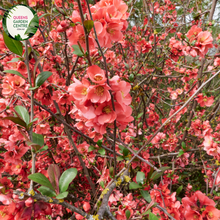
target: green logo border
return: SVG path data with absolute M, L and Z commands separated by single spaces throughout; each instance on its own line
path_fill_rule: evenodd
M 2 25 L 5 33 L 11 38 L 15 40 L 20 41 L 27 40 L 34 36 L 34 35 L 39 27 L 39 19 L 35 10 L 29 6 L 24 4 L 17 4 L 19 5 L 15 5 L 8 9 L 7 10 L 4 14 L 2 21 Z M 11 16 L 11 12 L 18 6 L 24 6 L 30 9 L 32 12 L 34 16 L 32 20 L 31 20 L 27 29 L 25 33 L 26 35 L 27 33 L 28 37 L 24 39 L 23 40 L 19 34 L 14 37 L 12 37 L 8 31 L 6 24 L 6 22 L 7 18 Z

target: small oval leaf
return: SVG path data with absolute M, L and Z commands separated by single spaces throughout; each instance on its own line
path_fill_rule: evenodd
M 4 119 L 10 120 L 16 124 L 17 124 L 23 127 L 26 127 L 26 123 L 21 119 L 18 117 L 9 117 L 11 116 L 3 118 L 2 119 L 6 120 Z
M 91 20 L 85 20 L 84 23 L 84 25 L 88 33 L 90 32 L 94 25 L 94 22 Z
M 159 220 L 159 219 L 155 214 L 151 213 L 149 213 L 149 220 Z
M 60 193 L 62 193 L 66 191 L 67 190 L 69 185 L 76 176 L 77 174 L 77 169 L 75 168 L 71 168 L 63 172 L 59 180 L 59 185 Z
M 20 72 L 13 70 L 5 70 L 2 72 L 9 73 L 20 76 L 21 77 L 26 80 L 27 80 Z
M 22 56 L 23 52 L 23 47 L 21 43 L 22 42 L 20 42 L 16 40 L 14 40 L 8 36 L 5 32 L 3 32 L 3 36 L 4 42 L 8 49 L 12 52 L 20 56 Z
M 134 182 L 131 182 L 129 185 L 129 189 L 134 189 L 143 188 L 141 186 Z
M 55 197 L 56 195 L 55 191 L 50 189 L 50 188 L 43 186 L 42 186 L 38 188 L 38 191 L 43 195 L 50 197 Z
M 82 57 L 84 54 L 81 50 L 79 46 L 77 45 L 72 45 L 73 50 L 74 49 L 73 53 L 80 57 Z
M 151 202 L 151 197 L 149 193 L 147 192 L 149 191 L 144 190 L 139 191 L 141 192 L 141 194 L 145 200 L 149 203 Z
M 36 87 L 40 87 L 52 74 L 52 72 L 47 71 L 43 71 L 45 72 L 42 72 L 38 75 L 36 79 L 35 84 Z
M 32 174 L 27 177 L 37 183 L 39 183 L 39 184 L 47 187 L 53 190 L 54 190 L 53 186 L 52 185 L 48 179 L 47 180 L 46 176 L 40 173 L 34 173 L 36 174 Z
M 42 147 L 44 144 L 44 139 L 43 135 L 35 133 L 34 131 L 32 134 L 33 139 L 33 143 L 37 144 Z
M 127 220 L 128 219 L 129 219 L 131 214 L 130 210 L 127 209 L 125 212 Z
M 145 175 L 143 172 L 137 172 L 136 180 L 138 184 L 139 183 L 143 184 L 144 183 Z
M 69 192 L 62 192 L 64 193 L 61 193 L 55 197 L 58 199 L 63 199 L 67 197 L 68 193 Z
M 24 121 L 28 126 L 30 119 L 29 114 L 26 108 L 22 106 L 17 106 L 14 108 L 15 110 L 18 114 Z

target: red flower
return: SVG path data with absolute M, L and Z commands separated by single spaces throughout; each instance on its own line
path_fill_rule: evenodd
M 212 105 L 214 102 L 214 98 L 212 95 L 211 97 L 203 96 L 203 95 L 201 92 L 199 95 L 198 93 L 197 99 L 196 99 L 198 103 L 199 103 L 201 107 L 207 106 L 208 107 L 212 106 Z
M 104 70 L 101 69 L 101 68 L 96 65 L 93 65 L 89 67 L 88 66 L 87 73 L 92 82 L 99 84 L 101 84 L 105 83 L 106 79 Z

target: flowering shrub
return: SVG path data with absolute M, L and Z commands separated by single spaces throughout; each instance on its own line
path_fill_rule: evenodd
M 219 72 L 220 60 L 219 56 L 220 30 L 214 14 L 218 5 L 217 0 L 210 3 L 198 1 L 174 1 L 78 0 L 55 1 L 32 0 L 13 0 L 13 4 L 27 3 L 36 10 L 40 21 L 39 29 L 33 37 L 26 41 L 21 42 L 13 40 L 5 34 L 0 21 L 0 220 L 37 219 L 91 219 L 95 220 L 108 219 L 124 220 L 128 219 L 173 220 L 220 220 L 220 155 Z M 0 16 L 3 17 L 4 12 L 12 4 L 3 0 L 0 4 Z

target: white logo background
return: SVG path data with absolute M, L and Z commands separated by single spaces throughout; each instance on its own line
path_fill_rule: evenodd
M 7 16 L 6 20 L 6 24 L 9 34 L 13 37 L 14 37 L 19 34 L 22 39 L 25 39 L 29 37 L 28 35 L 25 35 L 25 33 L 29 24 L 32 19 L 34 16 L 33 12 L 27 7 L 26 7 L 22 5 L 18 5 L 18 6 L 12 8 L 9 13 L 10 16 Z M 27 27 L 15 27 L 17 26 L 13 24 L 24 24 L 22 23 L 14 23 L 14 21 L 18 21 L 19 19 L 14 19 L 16 16 L 16 18 L 20 16 L 27 16 L 28 18 L 28 23 L 23 23 L 28 25 L 27 26 Z M 20 19 L 22 20 L 27 20 L 25 19 Z

